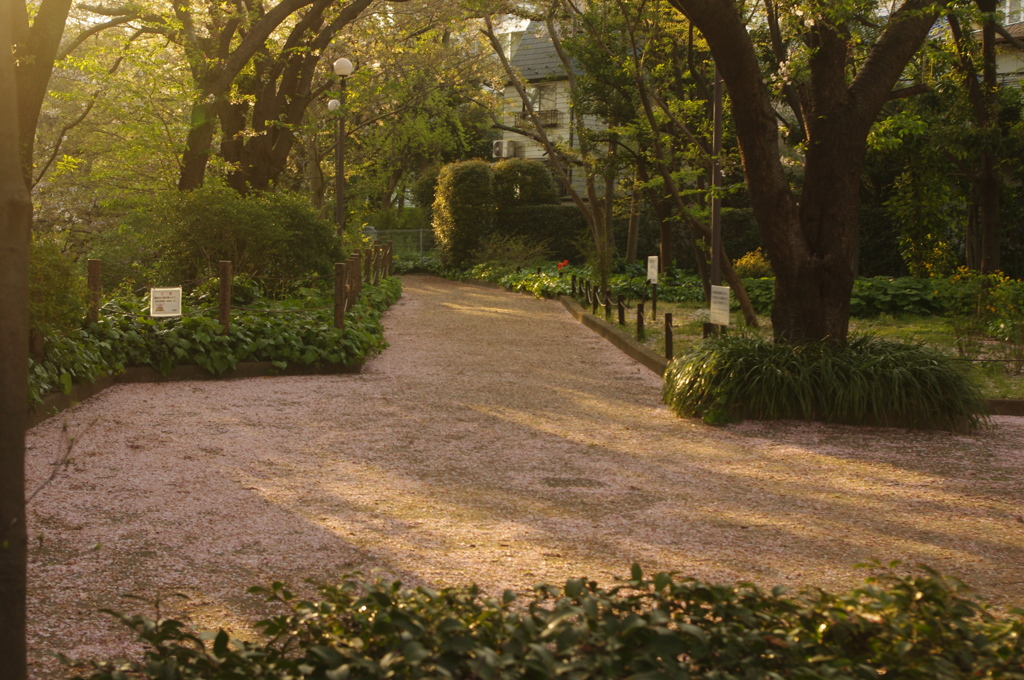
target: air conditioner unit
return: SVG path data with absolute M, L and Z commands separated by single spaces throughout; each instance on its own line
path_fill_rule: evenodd
M 515 156 L 515 142 L 511 140 L 494 140 L 492 143 L 492 156 L 495 158 L 510 158 Z

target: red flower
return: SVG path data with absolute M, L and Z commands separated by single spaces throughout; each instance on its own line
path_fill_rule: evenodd
M 565 267 L 569 265 L 569 260 L 567 259 L 557 264 L 557 267 L 559 271 Z

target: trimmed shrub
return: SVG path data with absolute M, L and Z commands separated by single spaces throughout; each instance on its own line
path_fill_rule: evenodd
M 853 338 L 844 348 L 818 342 L 795 346 L 750 337 L 727 336 L 707 339 L 694 350 L 671 361 L 665 374 L 663 399 L 679 416 L 695 416 L 714 424 L 744 419 L 799 419 L 852 424 L 944 429 L 958 431 L 977 428 L 984 421 L 987 408 L 979 390 L 956 366 L 952 358 L 924 346 L 866 337 Z
M 436 189 L 441 168 L 435 165 L 431 165 L 421 171 L 417 176 L 410 187 L 413 199 L 418 206 L 429 211 L 436 198 Z
M 957 580 L 926 569 L 906 577 L 885 570 L 849 594 L 837 595 L 811 589 L 789 598 L 781 586 L 767 593 L 750 584 L 713 585 L 660 572 L 648 579 L 635 564 L 630 579 L 607 589 L 585 578 L 569 579 L 562 588 L 540 584 L 523 602 L 510 590 L 499 599 L 482 597 L 476 587 L 402 589 L 400 582 L 367 584 L 352 580 L 321 589 L 323 600 L 315 603 L 298 599 L 281 583 L 251 590 L 284 607 L 286 612 L 258 623 L 265 640 L 236 640 L 225 631 L 198 633 L 178 621 L 113 614 L 148 646 L 144 660 L 81 664 L 78 669 L 92 668 L 91 680 L 150 678 L 155 680 L 324 678 L 334 680 L 357 679 L 481 678 L 488 680 L 607 680 L 813 678 L 848 680 L 868 678 L 1019 678 L 1024 671 L 1024 624 L 1019 613 L 998 619 Z
M 469 262 L 472 251 L 480 247 L 481 240 L 493 230 L 495 210 L 493 173 L 490 165 L 483 161 L 475 160 L 449 164 L 441 169 L 438 179 L 436 197 L 433 206 L 433 226 L 440 259 L 444 266 L 460 267 Z
M 87 291 L 84 278 L 80 275 L 76 262 L 64 254 L 58 244 L 34 238 L 31 247 L 29 269 L 29 305 L 30 325 L 34 333 L 41 335 L 66 331 L 80 327 L 83 323 L 86 309 Z
M 493 166 L 494 178 L 494 197 L 499 210 L 505 210 L 513 207 L 558 204 L 559 200 L 554 178 L 549 168 L 539 161 L 522 158 L 512 158 L 500 161 Z
M 537 243 L 547 242 L 555 259 L 577 261 L 582 258 L 579 245 L 589 239 L 589 228 L 584 217 L 575 205 L 559 205 L 546 205 L 520 206 L 500 209 L 496 215 L 495 232 L 503 235 L 521 237 Z

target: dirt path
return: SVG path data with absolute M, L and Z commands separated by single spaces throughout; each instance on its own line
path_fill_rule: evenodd
M 161 609 L 205 626 L 228 625 L 239 631 L 260 606 L 244 589 L 279 579 L 299 586 L 306 577 L 326 582 L 352 570 L 438 585 L 476 582 L 492 592 L 585 574 L 604 582 L 627 573 L 631 562 L 708 579 L 845 588 L 864 576 L 851 565 L 871 559 L 923 562 L 960 576 L 999 603 L 1024 605 L 1024 418 L 997 418 L 997 427 L 971 436 L 784 423 L 713 428 L 673 417 L 659 402 L 660 380 L 570 318 L 558 303 L 425 277 L 405 277 L 405 296 L 385 317 L 390 348 L 357 375 L 117 386 L 30 431 L 29 490 L 50 474 L 60 450 L 63 421 L 75 439 L 71 465 L 30 504 L 30 640 L 34 677 L 57 677 L 51 650 L 78 657 L 124 654 L 132 642 L 97 608 L 152 612 L 153 608 L 123 595 L 162 600 Z

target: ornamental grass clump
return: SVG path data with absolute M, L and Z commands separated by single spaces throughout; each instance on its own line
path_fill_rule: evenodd
M 848 680 L 871 678 L 1024 678 L 1024 622 L 1018 609 L 1012 617 L 996 618 L 958 581 L 927 569 L 917 574 L 899 575 L 889 568 L 849 594 L 834 595 L 815 589 L 789 598 L 780 586 L 767 593 L 750 584 L 714 585 L 661 572 L 649 578 L 634 564 L 631 578 L 607 589 L 585 578 L 569 579 L 563 587 L 540 585 L 523 598 L 508 590 L 501 598 L 483 598 L 475 586 L 439 590 L 402 588 L 398 582 L 367 584 L 352 580 L 323 589 L 321 602 L 298 601 L 281 583 L 258 591 L 285 608 L 285 613 L 258 623 L 263 639 L 235 640 L 225 631 L 197 633 L 178 621 L 114 614 L 148 646 L 144 659 L 80 664 L 78 677 L 92 680 L 147 679 L 350 679 L 617 680 L 813 678 Z
M 814 343 L 792 346 L 744 336 L 726 336 L 708 339 L 692 351 L 671 361 L 665 374 L 663 399 L 680 416 L 694 416 L 716 424 L 748 418 L 761 420 L 796 419 L 862 425 L 874 425 L 962 431 L 978 428 L 986 419 L 987 407 L 978 387 L 957 366 L 954 359 L 920 344 L 910 344 L 864 336 L 851 339 L 846 346 Z

